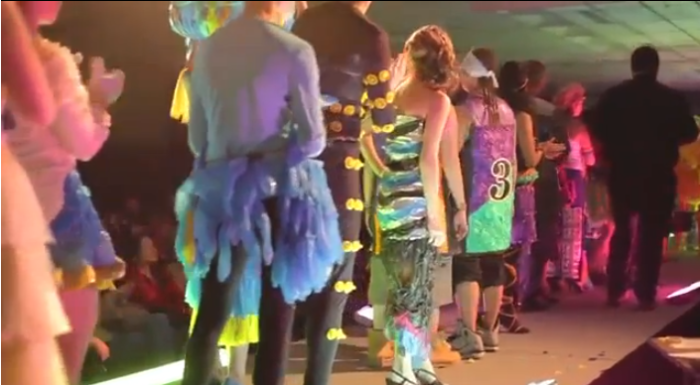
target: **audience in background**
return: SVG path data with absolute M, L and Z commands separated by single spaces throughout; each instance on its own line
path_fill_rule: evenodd
M 151 313 L 163 313 L 172 318 L 181 318 L 189 311 L 184 302 L 184 290 L 177 282 L 165 265 L 161 264 L 159 252 L 154 243 L 152 238 L 148 236 L 142 236 L 139 240 L 139 246 L 135 261 L 129 268 L 126 279 L 130 301 L 141 306 Z

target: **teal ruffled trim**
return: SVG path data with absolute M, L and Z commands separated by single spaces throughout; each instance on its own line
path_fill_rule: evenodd
M 344 257 L 338 223 L 338 215 L 328 187 L 322 163 L 314 160 L 300 160 L 293 150 L 290 155 L 295 166 L 288 166 L 279 160 L 259 160 L 237 159 L 196 169 L 177 191 L 176 214 L 180 222 L 175 250 L 184 263 L 188 212 L 194 212 L 195 263 L 187 268 L 188 277 L 200 279 L 206 275 L 216 252 L 220 254 L 217 266 L 217 278 L 224 281 L 231 273 L 231 246 L 242 246 L 250 258 L 261 260 L 268 264 L 272 263 L 272 284 L 281 289 L 286 302 L 293 303 L 304 299 L 309 295 L 324 288 L 333 266 Z M 276 198 L 276 209 L 280 222 L 273 256 L 272 227 L 264 202 L 271 198 Z M 189 300 L 196 303 L 197 290 L 192 289 Z M 240 294 L 246 296 L 253 293 L 244 293 L 246 284 L 242 284 Z
M 529 175 L 519 176 L 518 176 L 516 180 L 516 185 L 519 186 L 530 184 L 534 183 L 539 177 L 539 174 L 540 173 L 536 172 Z
M 249 256 L 243 273 L 240 279 L 239 288 L 234 297 L 231 309 L 230 316 L 238 318 L 244 318 L 252 316 L 259 316 L 259 310 L 262 287 L 261 273 L 262 261 L 260 256 Z M 185 302 L 193 309 L 199 309 L 202 291 L 202 279 L 188 275 L 189 279 L 188 278 L 185 295 Z

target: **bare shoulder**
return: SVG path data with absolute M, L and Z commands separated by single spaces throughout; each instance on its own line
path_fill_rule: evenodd
M 428 93 L 428 100 L 429 104 L 433 110 L 452 110 L 452 105 L 451 100 L 448 95 L 444 91 L 440 90 L 429 90 Z

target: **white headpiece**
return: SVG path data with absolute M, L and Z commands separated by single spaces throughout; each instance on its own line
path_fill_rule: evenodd
M 486 77 L 491 79 L 495 88 L 498 88 L 498 83 L 496 74 L 492 70 L 487 70 L 480 60 L 473 54 L 473 50 L 470 50 L 461 62 L 460 67 L 466 74 L 470 76 L 475 78 L 479 78 Z

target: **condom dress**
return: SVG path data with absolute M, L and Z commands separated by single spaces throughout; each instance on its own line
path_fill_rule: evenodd
M 180 73 L 175 89 L 171 106 L 171 117 L 185 124 L 189 123 L 189 114 L 190 104 L 189 95 L 190 81 L 189 77 L 192 69 L 192 59 L 198 42 L 206 39 L 219 29 L 241 15 L 246 5 L 241 1 L 209 1 L 205 2 L 191 1 L 172 1 L 169 10 L 169 19 L 172 30 L 185 38 L 187 53 L 186 58 L 187 64 Z M 260 268 L 262 261 L 250 256 L 247 265 L 247 272 L 243 276 L 241 285 L 247 289 L 238 291 L 231 312 L 231 317 L 226 324 L 220 337 L 219 344 L 223 346 L 235 346 L 258 342 L 259 338 L 258 322 L 259 312 L 259 302 L 261 293 Z M 201 280 L 192 279 L 187 281 L 186 300 L 193 310 L 192 327 L 196 318 L 201 294 Z M 279 22 L 288 31 L 294 23 L 294 13 L 285 15 Z M 193 244 L 189 243 L 185 246 L 191 249 L 178 251 L 192 256 Z M 192 272 L 186 272 L 189 277 Z
M 399 116 L 394 130 L 388 134 L 385 149 L 387 166 L 391 172 L 379 181 L 379 192 L 377 216 L 381 232 L 381 249 L 379 253 L 386 269 L 389 281 L 389 298 L 386 311 L 387 319 L 386 329 L 399 354 L 411 357 L 418 364 L 429 357 L 430 343 L 428 326 L 432 309 L 433 271 L 437 263 L 439 252 L 437 248 L 430 243 L 430 233 L 428 227 L 427 200 L 425 196 L 421 178 L 419 162 L 425 125 L 423 120 L 405 116 Z
M 488 124 L 489 113 L 481 97 L 470 97 L 465 105 L 474 120 L 467 143 L 463 148 L 460 154 L 466 188 L 469 232 L 464 242 L 464 254 L 455 257 L 454 264 L 475 263 L 480 260 L 484 261 L 491 260 L 497 261 L 502 258 L 511 250 L 514 204 L 516 159 L 515 130 L 515 120 L 512 110 L 502 100 L 498 101 L 498 111 L 501 122 L 497 125 Z M 505 284 L 503 280 L 504 272 L 480 268 L 482 283 L 485 287 Z
M 581 140 L 582 137 L 570 136 L 568 141 L 569 145 L 569 152 L 564 158 L 560 167 L 564 173 L 565 187 L 567 199 L 562 210 L 562 231 L 559 245 L 560 257 L 558 261 L 548 264 L 547 278 L 563 278 L 575 284 L 581 280 L 587 262 L 584 255 L 585 219 L 585 212 L 587 200 L 586 174 L 588 165 L 596 162 L 590 140 Z M 568 121 L 568 125 L 582 125 L 577 120 Z M 568 131 L 577 131 L 577 128 L 567 127 Z
M 265 332 L 260 341 L 255 381 L 265 383 L 264 378 L 284 376 L 287 336 L 282 334 L 291 306 L 313 293 L 324 290 L 333 266 L 343 259 L 343 250 L 338 223 L 338 214 L 329 190 L 322 162 L 310 160 L 324 149 L 326 137 L 322 119 L 317 67 L 311 46 L 277 26 L 254 18 L 240 17 L 230 21 L 204 40 L 198 42 L 191 73 L 189 139 L 196 161 L 191 175 L 177 191 L 176 214 L 180 223 L 175 247 L 189 277 L 187 300 L 198 312 L 186 354 L 184 384 L 205 384 L 210 377 L 210 365 L 216 358 L 211 333 L 219 337 L 229 316 L 244 319 L 259 316 Z M 263 66 L 273 59 L 278 62 L 279 66 Z M 251 75 L 260 81 L 250 84 Z M 240 100 L 243 93 L 250 101 Z M 212 62 L 225 64 L 211 67 Z M 212 108 L 216 105 L 228 108 Z

